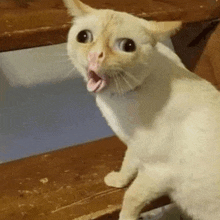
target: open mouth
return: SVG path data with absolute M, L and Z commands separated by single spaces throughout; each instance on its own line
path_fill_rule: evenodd
M 107 86 L 107 77 L 105 76 L 100 76 L 94 71 L 89 71 L 88 73 L 88 77 L 87 90 L 90 92 L 99 92 Z

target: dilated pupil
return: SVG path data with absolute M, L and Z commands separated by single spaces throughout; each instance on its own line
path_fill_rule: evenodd
M 87 31 L 84 30 L 80 32 L 79 33 L 77 36 L 77 41 L 81 43 L 83 43 L 87 42 L 88 38 L 88 34 Z
M 124 45 L 124 50 L 127 52 L 131 52 L 135 51 L 136 47 L 134 42 L 132 41 L 134 40 L 128 39 L 127 39 L 125 44 Z

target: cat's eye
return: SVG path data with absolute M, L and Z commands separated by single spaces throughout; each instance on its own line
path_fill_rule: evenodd
M 136 50 L 136 46 L 134 41 L 133 40 L 128 38 L 123 38 L 125 39 L 120 39 L 118 42 L 118 48 L 123 51 L 126 52 L 134 52 Z
M 91 31 L 87 30 L 83 30 L 79 32 L 76 38 L 79 43 L 88 43 L 93 41 L 93 36 Z

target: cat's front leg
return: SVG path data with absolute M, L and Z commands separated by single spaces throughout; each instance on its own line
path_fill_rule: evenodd
M 106 185 L 114 187 L 119 188 L 125 187 L 136 175 L 138 170 L 139 160 L 135 158 L 134 153 L 133 155 L 132 150 L 128 149 L 126 153 L 123 161 L 122 166 L 119 172 L 113 171 L 108 174 L 104 179 Z
M 164 190 L 164 185 L 162 186 L 147 175 L 147 173 L 143 172 L 138 172 L 138 174 L 136 178 L 129 188 L 128 189 L 125 194 L 119 220 L 137 220 L 141 211 L 144 207 L 146 205 L 163 194 Z

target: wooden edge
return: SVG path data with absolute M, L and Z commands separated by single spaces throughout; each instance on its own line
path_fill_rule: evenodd
M 116 206 L 112 206 L 106 209 L 98 211 L 94 213 L 92 213 L 88 215 L 84 215 L 78 218 L 73 219 L 76 220 L 87 220 L 91 219 L 96 220 L 104 220 L 109 219 L 109 218 L 113 220 L 113 219 L 117 220 L 118 218 L 121 207 L 121 205 L 114 205 Z
M 152 210 L 156 208 L 157 208 L 170 204 L 171 202 L 170 198 L 167 196 L 163 196 L 153 201 L 149 204 L 145 206 L 145 207 L 142 211 L 142 213 Z M 112 211 L 108 211 L 103 215 L 104 214 L 98 213 L 102 215 L 100 215 L 97 217 L 91 219 L 102 220 L 110 219 L 113 220 L 118 220 L 121 206 L 119 206 L 116 211 L 110 212 Z M 87 220 L 91 218 L 89 218 L 84 219 Z M 76 220 L 80 220 L 82 219 L 78 219 Z
M 98 220 L 105 220 L 107 219 L 116 220 L 119 218 L 119 214 L 121 209 L 121 204 L 117 205 L 113 205 L 103 210 L 98 211 L 94 213 L 92 213 L 88 215 L 84 215 L 78 218 L 73 219 L 75 220 L 87 220 L 91 219 Z M 142 211 L 142 213 L 158 208 L 169 204 L 172 202 L 168 196 L 163 196 L 153 201 L 149 204 L 145 206 L 145 207 Z
M 120 169 L 126 147 L 117 137 L 111 137 L 100 140 L 64 149 L 11 162 L 0 165 L 0 174 L 1 172 L 0 187 L 1 194 L 0 201 L 0 207 L 1 219 L 14 220 L 19 220 L 23 219 L 32 220 L 57 220 L 64 219 L 66 220 L 100 218 L 108 213 L 110 215 L 117 212 L 121 206 L 125 189 L 112 188 L 105 185 L 103 180 L 105 175 L 111 171 Z M 148 208 L 156 208 L 159 203 L 151 203 Z
M 64 43 L 67 41 L 67 37 L 70 26 L 70 24 L 63 24 L 65 25 L 54 27 L 44 27 L 35 29 L 16 31 L 9 33 L 5 33 L 1 35 L 0 36 L 0 52 L 4 52 L 14 50 L 30 48 L 42 46 L 54 45 L 55 44 Z

